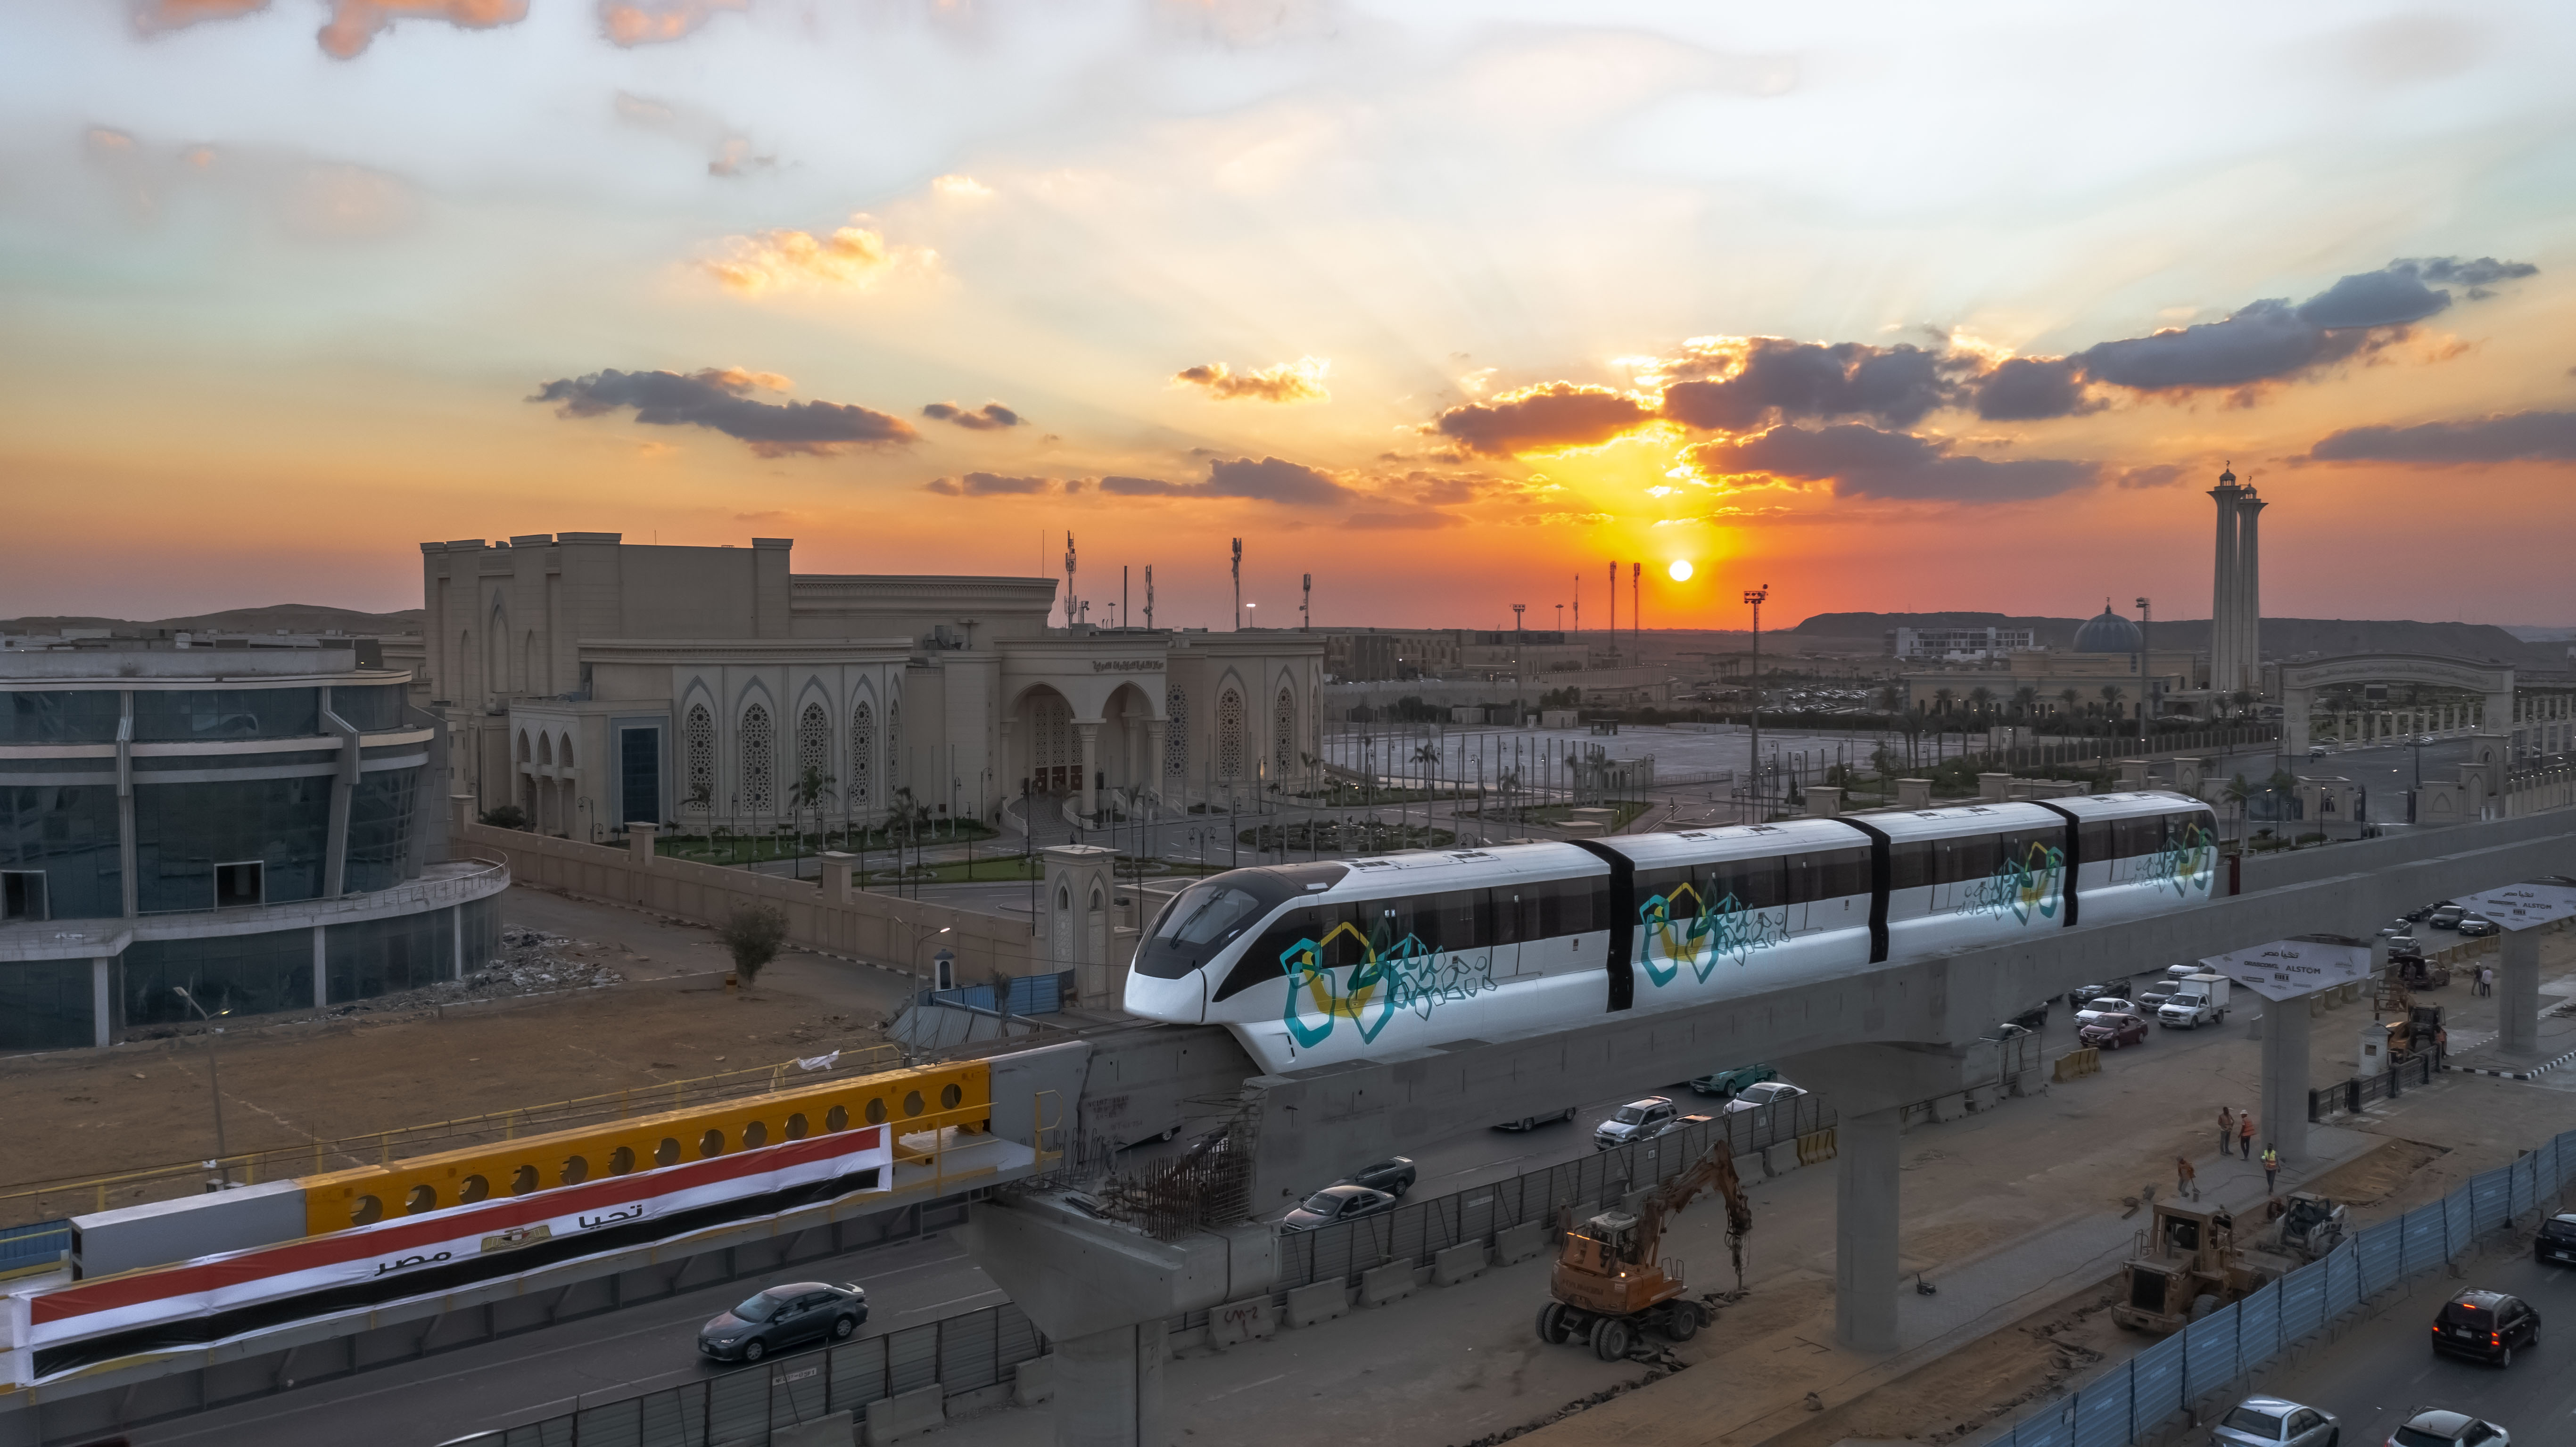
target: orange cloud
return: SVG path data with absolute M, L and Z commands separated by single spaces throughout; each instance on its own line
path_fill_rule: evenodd
M 745 11 L 748 0 L 646 0 L 642 3 L 621 3 L 617 0 L 603 0 L 598 9 L 603 29 L 610 41 L 624 47 L 677 41 L 705 25 L 718 11 Z
M 1217 400 L 1249 399 L 1277 403 L 1321 402 L 1331 400 L 1321 384 L 1331 365 L 1329 360 L 1307 356 L 1296 361 L 1246 373 L 1235 373 L 1223 362 L 1193 366 L 1174 374 L 1173 383 L 1198 387 Z
M 129 18 L 137 31 L 147 34 L 183 28 L 205 22 L 235 18 L 267 8 L 268 0 L 129 0 Z
M 823 238 L 801 230 L 784 229 L 727 238 L 725 255 L 700 262 L 727 290 L 754 297 L 773 289 L 824 288 L 868 292 L 901 271 L 934 269 L 938 253 L 927 248 L 890 244 L 878 230 L 855 224 L 838 228 Z
M 1656 421 L 1656 407 L 1636 396 L 1602 387 L 1560 382 L 1503 393 L 1488 402 L 1470 403 L 1448 409 L 1426 430 L 1451 438 L 1473 453 L 1495 456 L 1601 445 Z
M 330 0 L 331 14 L 316 36 L 323 51 L 337 59 L 350 59 L 363 52 L 375 37 L 400 19 L 437 19 L 464 29 L 487 29 L 523 21 L 527 12 L 526 0 Z M 266 9 L 269 0 L 129 0 L 129 14 L 136 31 L 149 34 L 239 17 Z

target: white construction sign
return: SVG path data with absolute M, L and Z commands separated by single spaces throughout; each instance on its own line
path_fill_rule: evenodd
M 2301 997 L 2321 989 L 2369 977 L 2373 952 L 2369 946 L 2302 940 L 2285 940 L 2201 960 L 2204 969 L 2223 975 L 2270 1000 L 2279 1001 Z
M 2576 888 L 2561 885 L 2525 883 L 2458 897 L 2453 902 L 2510 930 L 2521 930 L 2576 915 Z

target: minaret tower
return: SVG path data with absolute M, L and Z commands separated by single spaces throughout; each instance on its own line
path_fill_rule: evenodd
M 2238 589 L 2239 565 L 2239 520 L 2241 503 L 2246 494 L 2231 469 L 2223 470 L 2217 486 L 2208 493 L 2217 505 L 2208 685 L 2214 693 L 2226 694 L 2240 687 L 2241 615 Z

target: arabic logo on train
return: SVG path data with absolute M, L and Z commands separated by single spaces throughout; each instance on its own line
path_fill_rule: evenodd
M 2213 836 L 2197 822 L 2183 824 L 2178 831 L 2169 835 L 2164 847 L 2145 857 L 2141 880 L 2159 889 L 2169 887 L 2181 898 L 2196 892 L 2207 894 L 2212 887 L 2217 851 Z
M 1744 907 L 1732 892 L 1707 909 L 1694 887 L 1686 883 L 1676 887 L 1670 895 L 1654 894 L 1639 909 L 1642 932 L 1639 961 L 1656 987 L 1671 984 L 1685 964 L 1694 972 L 1695 982 L 1704 983 L 1720 960 L 1731 956 L 1741 968 L 1754 953 L 1788 941 L 1785 910 L 1776 915 Z
M 1348 1019 L 1366 1044 L 1374 1042 L 1399 1011 L 1409 1010 L 1425 1020 L 1441 1002 L 1462 1001 L 1498 988 L 1493 978 L 1490 952 L 1474 960 L 1462 954 L 1442 955 L 1411 933 L 1396 942 L 1382 926 L 1375 939 L 1345 920 L 1326 933 L 1324 940 L 1300 939 L 1279 955 L 1288 980 L 1283 1022 L 1300 1048 L 1313 1048 L 1331 1035 L 1338 1019 Z M 1327 950 L 1346 936 L 1362 957 L 1339 982 L 1333 968 L 1322 963 Z
M 2033 914 L 2052 919 L 2057 911 L 2064 866 L 2063 850 L 2033 841 L 2018 860 L 2007 855 L 1987 878 L 1970 882 L 1956 913 L 1962 915 L 1979 914 L 1997 916 L 2010 912 L 2019 924 L 2027 926 Z

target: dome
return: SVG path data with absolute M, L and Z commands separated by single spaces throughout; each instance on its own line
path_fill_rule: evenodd
M 2114 612 L 2107 603 L 2102 613 L 2084 623 L 2075 636 L 2073 652 L 2091 654 L 2131 654 L 2143 651 L 2143 632 L 2136 623 Z

